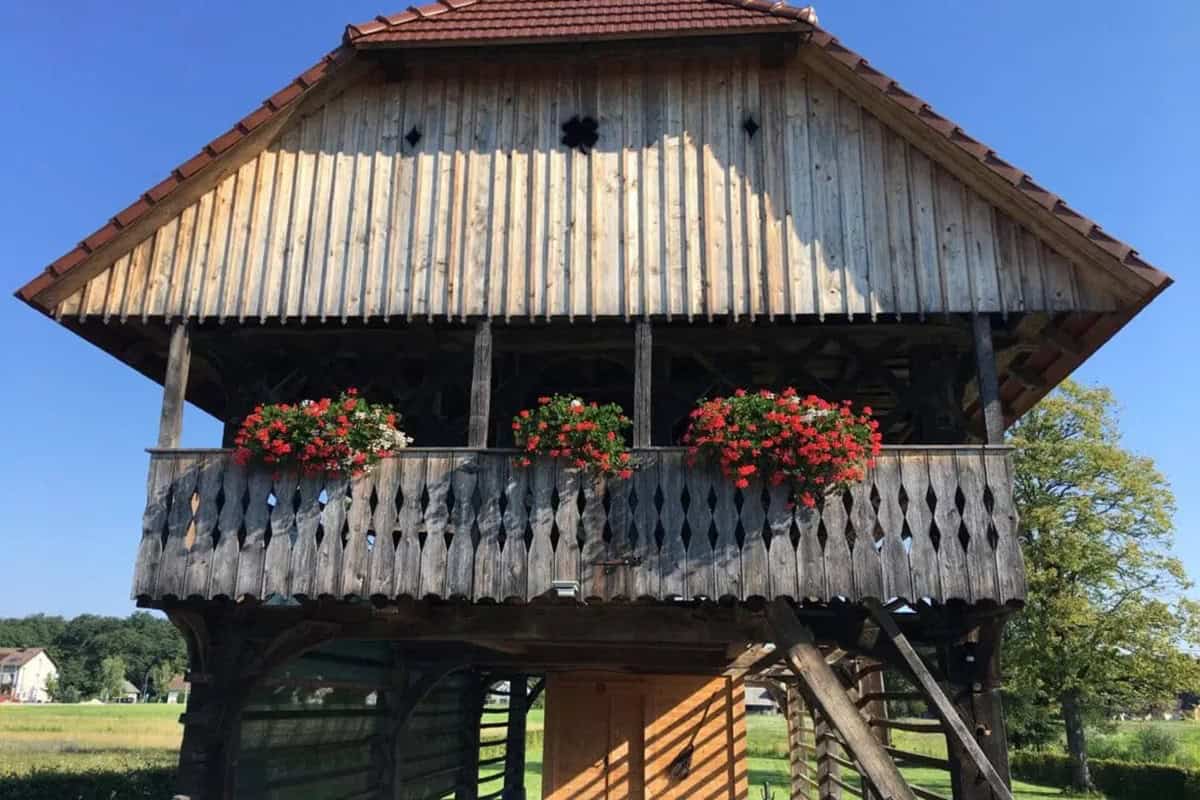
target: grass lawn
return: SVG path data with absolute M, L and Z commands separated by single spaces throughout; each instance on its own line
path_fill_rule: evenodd
M 0 704 L 0 773 L 26 773 L 33 770 L 104 771 L 127 771 L 147 767 L 171 767 L 175 765 L 182 732 L 178 719 L 184 709 L 184 705 L 152 704 L 130 705 L 26 705 Z
M 90 705 L 0 706 L 0 775 L 45 770 L 69 772 L 103 771 L 120 773 L 147 768 L 174 766 L 181 734 L 178 718 L 184 707 L 180 705 L 152 704 L 148 705 Z M 760 800 L 763 785 L 771 784 L 771 800 L 785 800 L 788 782 L 784 720 L 777 716 L 755 715 L 748 717 L 749 776 L 751 783 L 751 800 Z M 526 787 L 529 798 L 541 797 L 543 712 L 534 708 L 527 723 L 530 736 L 527 758 Z M 949 796 L 949 773 L 929 769 L 904 769 L 906 776 L 916 785 Z M 896 743 L 900 748 L 944 757 L 944 743 L 940 738 L 898 732 Z M 1016 800 L 1056 797 L 1066 799 L 1059 789 L 1032 786 L 1018 782 L 1013 786 Z M 1200 744 L 1200 724 L 1187 731 Z

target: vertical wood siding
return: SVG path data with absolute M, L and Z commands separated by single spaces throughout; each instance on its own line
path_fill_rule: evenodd
M 123 320 L 183 316 L 217 321 L 451 318 L 743 317 L 847 316 L 1114 309 L 1116 300 L 1101 284 L 965 186 L 844 94 L 798 65 L 765 69 L 755 60 L 738 58 L 566 71 L 525 67 L 415 69 L 404 82 L 358 85 L 288 128 L 270 146 L 60 305 L 59 315 Z M 589 155 L 562 146 L 560 124 L 575 115 L 597 118 L 601 140 Z

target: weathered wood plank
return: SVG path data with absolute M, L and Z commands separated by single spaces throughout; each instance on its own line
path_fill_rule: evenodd
M 478 485 L 480 505 L 476 520 L 479 534 L 479 541 L 474 553 L 473 598 L 501 601 L 505 599 L 504 564 L 502 560 L 501 535 L 504 531 L 500 503 L 505 491 L 505 483 L 508 464 L 505 459 L 493 457 L 479 460 Z
M 685 511 L 682 501 L 684 486 L 684 456 L 682 452 L 670 452 L 661 454 L 659 462 L 659 482 L 661 497 L 661 507 L 659 513 L 662 536 L 662 542 L 659 553 L 660 584 L 659 597 L 664 599 L 681 598 L 686 595 L 687 563 L 685 546 L 682 535 L 685 519 Z
M 539 459 L 529 470 L 531 494 L 528 517 L 532 535 L 528 553 L 527 600 L 539 596 L 550 590 L 555 570 L 555 554 L 551 536 L 554 520 L 553 495 L 555 487 L 555 465 L 553 461 Z
M 453 498 L 449 530 L 452 537 L 447 554 L 446 575 L 446 594 L 453 598 L 471 598 L 474 572 L 475 545 L 472 538 L 476 517 L 474 496 L 477 484 L 477 474 L 480 467 L 479 458 L 475 453 L 455 457 L 451 479 Z
M 407 454 L 399 462 L 401 499 L 396 523 L 400 533 L 399 541 L 396 547 L 393 570 L 395 595 L 416 598 L 421 595 L 421 553 L 420 534 L 424 529 L 424 508 L 422 504 L 422 496 L 426 483 L 426 461 L 424 457 Z
M 753 597 L 770 598 L 769 564 L 767 546 L 764 535 L 764 529 L 766 522 L 766 512 L 763 502 L 765 489 L 762 480 L 756 475 L 750 478 L 750 487 L 741 490 L 742 504 L 740 512 L 741 524 L 744 536 L 741 552 L 741 575 L 742 599 L 748 599 Z
M 273 490 L 275 503 L 270 513 L 270 537 L 266 547 L 264 571 L 263 597 L 268 598 L 274 595 L 285 597 L 289 595 L 288 576 L 291 558 L 292 537 L 295 532 L 295 499 L 299 477 L 293 470 L 282 470 L 275 479 Z
M 507 501 L 503 518 L 505 537 L 503 548 L 503 563 L 500 600 L 524 600 L 529 596 L 528 576 L 533 560 L 533 553 L 525 544 L 529 519 L 529 492 L 528 481 L 529 469 L 514 467 L 510 464 L 504 474 L 504 490 Z
M 220 510 L 218 520 L 219 539 L 213 557 L 211 580 L 207 597 L 216 598 L 235 598 L 237 593 L 237 573 L 240 561 L 240 553 L 238 535 L 243 523 L 244 507 L 243 503 L 247 485 L 246 468 L 233 462 L 232 458 L 227 458 L 224 464 L 222 476 L 222 491 L 224 502 Z
M 766 520 L 771 535 L 768 552 L 769 597 L 784 597 L 800 600 L 798 580 L 797 559 L 796 549 L 792 541 L 794 509 L 790 499 L 790 490 L 786 483 L 769 488 L 769 501 L 766 516 Z
M 445 455 L 430 455 L 426 462 L 426 489 L 428 501 L 424 511 L 424 523 L 425 537 L 421 550 L 420 579 L 420 597 L 447 598 L 446 585 L 447 544 L 446 538 L 450 512 L 447 502 L 451 484 L 452 457 Z
M 239 553 L 235 599 L 239 601 L 245 598 L 262 599 L 263 574 L 266 552 L 266 535 L 270 512 L 269 497 L 273 483 L 271 474 L 263 469 L 248 470 L 247 483 L 247 502 L 244 518 L 245 536 Z
M 558 499 L 555 515 L 555 521 L 558 532 L 558 539 L 555 547 L 554 570 L 554 581 L 578 581 L 580 577 L 580 547 L 581 531 L 578 501 L 581 489 L 581 470 L 567 459 L 558 459 L 555 472 L 555 480 Z
M 392 598 L 395 584 L 395 555 L 394 532 L 398 530 L 397 517 L 397 501 L 400 488 L 400 471 L 401 459 L 389 458 L 381 461 L 376 467 L 373 475 L 377 500 L 371 524 L 375 535 L 375 543 L 370 565 L 370 571 L 365 591 L 369 597 Z M 304 480 L 301 485 L 303 491 Z

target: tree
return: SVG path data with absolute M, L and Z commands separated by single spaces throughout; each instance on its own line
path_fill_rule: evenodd
M 1196 684 L 1197 664 L 1184 650 L 1200 642 L 1198 607 L 1181 595 L 1190 585 L 1181 561 L 1172 555 L 1174 499 L 1168 484 L 1151 460 L 1122 450 L 1112 394 L 1104 388 L 1087 388 L 1068 380 L 1020 420 L 1010 432 L 1015 452 L 1015 497 L 1021 517 L 1020 532 L 1029 579 L 1029 598 L 1024 612 L 1014 617 L 1006 650 L 1010 688 L 1027 702 L 1057 707 L 1065 725 L 1074 789 L 1091 789 L 1084 723 L 1129 706 L 1152 703 Z
M 120 656 L 108 656 L 101 661 L 97 681 L 100 688 L 100 695 L 106 702 L 120 695 L 126 678 L 126 663 Z
M 168 686 L 176 673 L 176 669 L 174 664 L 168 661 L 163 661 L 151 667 L 148 674 L 150 684 L 153 688 L 153 694 L 156 699 L 161 699 L 166 696 Z

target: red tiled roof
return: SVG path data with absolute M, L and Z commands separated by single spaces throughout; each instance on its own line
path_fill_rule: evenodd
M 386 46 L 412 44 L 509 41 L 513 40 L 621 38 L 769 29 L 816 22 L 811 8 L 799 8 L 755 0 L 742 3 L 723 0 L 444 0 L 346 28 L 345 41 L 356 47 Z
M 250 133 L 306 92 L 360 47 L 443 42 L 544 40 L 697 33 L 743 32 L 747 29 L 794 26 L 813 31 L 809 41 L 847 68 L 855 78 L 875 88 L 888 102 L 895 103 L 1106 253 L 1159 291 L 1171 282 L 1168 276 L 1143 260 L 1131 246 L 1107 234 L 1097 224 L 1074 209 L 930 107 L 816 25 L 813 10 L 760 0 L 441 0 L 435 3 L 346 28 L 343 47 L 329 54 L 196 155 L 18 291 L 17 296 L 30 303 L 100 247 L 108 243 L 186 181 L 190 181 Z

